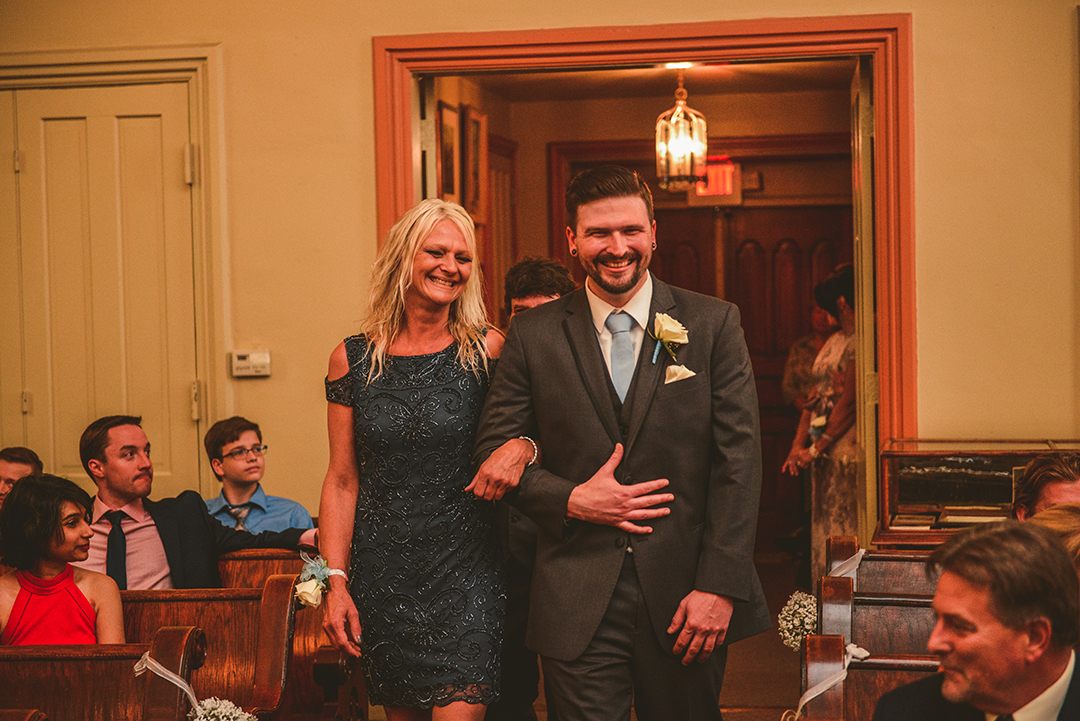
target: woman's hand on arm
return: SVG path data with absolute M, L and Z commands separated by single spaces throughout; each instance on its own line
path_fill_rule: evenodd
M 485 460 L 470 484 L 466 487 L 465 491 L 474 493 L 478 498 L 485 500 L 501 499 L 506 492 L 516 487 L 525 468 L 533 461 L 535 448 L 531 441 L 521 438 L 507 440 Z
M 321 554 L 330 568 L 349 569 L 349 552 L 353 531 L 358 493 L 359 477 L 355 454 L 352 407 L 328 402 L 328 429 L 330 460 L 322 490 L 319 515 L 319 541 Z M 344 578 L 335 574 L 329 577 L 323 627 L 333 645 L 340 650 L 352 656 L 360 656 L 359 644 L 361 632 L 358 614 Z M 328 378 L 337 379 L 348 373 L 348 362 L 345 347 L 341 343 L 330 357 Z

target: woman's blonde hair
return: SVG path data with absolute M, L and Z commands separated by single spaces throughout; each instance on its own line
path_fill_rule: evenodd
M 1028 521 L 1052 530 L 1059 536 L 1073 560 L 1075 566 L 1080 574 L 1080 502 L 1054 505 L 1039 512 L 1030 517 Z
M 486 342 L 487 318 L 482 299 L 482 280 L 473 220 L 461 206 L 437 199 L 426 199 L 404 214 L 391 229 L 374 265 L 368 315 L 362 323 L 362 329 L 369 341 L 370 366 L 368 384 L 382 372 L 388 352 L 401 330 L 405 312 L 406 294 L 412 283 L 412 269 L 415 256 L 436 225 L 445 219 L 451 221 L 463 235 L 470 255 L 473 259 L 472 271 L 461 294 L 450 304 L 448 329 L 458 346 L 457 360 L 467 371 L 476 372 L 482 367 L 487 371 L 487 349 Z

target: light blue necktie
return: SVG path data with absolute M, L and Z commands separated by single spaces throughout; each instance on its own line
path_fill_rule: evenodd
M 633 342 L 629 331 L 634 322 L 632 316 L 626 313 L 617 311 L 611 313 L 605 321 L 605 325 L 612 335 L 611 356 L 611 377 L 620 401 L 624 401 L 634 373 L 634 357 Z

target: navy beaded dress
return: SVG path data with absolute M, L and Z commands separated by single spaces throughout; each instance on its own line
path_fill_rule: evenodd
M 499 656 L 505 604 L 498 539 L 494 529 L 493 505 L 463 491 L 472 478 L 470 458 L 478 420 L 489 383 L 488 374 L 467 372 L 457 361 L 457 343 L 437 353 L 418 356 L 387 356 L 381 374 L 367 386 L 370 364 L 364 335 L 345 339 L 349 369 L 344 377 L 326 383 L 327 400 L 353 408 L 356 459 L 359 471 L 359 489 L 351 551 L 351 592 L 359 613 L 362 632 L 362 666 L 371 703 L 395 707 L 429 708 L 459 701 L 488 704 L 496 699 L 499 685 Z

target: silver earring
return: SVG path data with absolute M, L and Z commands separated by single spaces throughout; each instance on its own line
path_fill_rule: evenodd
M 655 242 L 653 242 L 652 245 L 652 249 L 655 250 L 657 246 Z
M 576 251 L 578 250 L 573 248 L 571 249 L 570 250 L 570 254 L 573 256 L 577 256 L 578 251 Z

